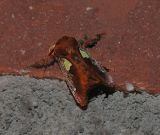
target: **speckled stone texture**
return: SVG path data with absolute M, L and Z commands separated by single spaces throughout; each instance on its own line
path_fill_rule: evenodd
M 160 96 L 154 96 L 144 93 L 140 95 L 130 94 L 128 97 L 124 98 L 122 93 L 118 92 L 112 95 L 107 98 L 103 95 L 96 97 L 92 99 L 93 101 L 89 103 L 88 109 L 84 111 L 77 107 L 71 95 L 70 94 L 65 82 L 57 80 L 50 80 L 46 79 L 42 80 L 33 79 L 33 78 L 24 77 L 2 76 L 0 79 L 0 135 L 160 135 Z

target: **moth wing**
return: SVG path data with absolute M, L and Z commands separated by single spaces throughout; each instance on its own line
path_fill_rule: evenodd
M 65 59 L 61 60 L 59 60 L 59 65 L 62 72 L 65 77 L 65 81 L 66 81 L 68 88 L 69 86 L 70 91 L 74 98 L 77 104 L 81 106 L 79 107 L 85 107 L 87 104 L 88 102 L 84 99 L 86 99 L 85 96 L 81 96 L 80 93 L 83 91 L 80 86 L 79 88 L 78 85 L 73 85 L 75 84 L 74 80 L 75 81 L 73 78 L 74 74 L 73 76 L 70 72 L 69 74 L 70 67 L 73 66 L 69 63 L 68 63 L 69 61 Z M 78 82 L 79 84 L 81 83 L 79 82 Z M 76 81 L 78 81 L 77 79 Z
M 100 63 L 95 60 L 91 58 L 92 64 L 96 66 L 99 71 L 100 71 L 105 81 L 106 85 L 113 85 L 114 82 L 112 77 L 109 72 L 109 69 L 108 69 L 100 64 Z

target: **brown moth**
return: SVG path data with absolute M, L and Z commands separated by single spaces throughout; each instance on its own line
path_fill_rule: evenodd
M 82 108 L 86 108 L 88 104 L 89 100 L 89 94 L 93 94 L 94 96 L 94 91 L 95 89 L 99 89 L 103 87 L 105 89 L 106 93 L 114 92 L 114 85 L 111 77 L 108 73 L 108 69 L 99 64 L 96 60 L 92 59 L 91 57 L 86 50 L 86 48 L 91 48 L 97 44 L 97 43 L 101 38 L 103 34 L 98 34 L 96 38 L 92 39 L 85 38 L 85 39 L 78 42 L 75 38 L 66 36 L 64 36 L 58 40 L 55 44 L 50 47 L 49 52 L 47 58 L 41 60 L 41 62 L 33 64 L 32 67 L 38 68 L 47 67 L 48 67 L 54 64 L 54 62 L 57 62 L 59 66 L 65 77 L 65 79 L 70 90 L 70 91 L 74 98 L 77 104 Z

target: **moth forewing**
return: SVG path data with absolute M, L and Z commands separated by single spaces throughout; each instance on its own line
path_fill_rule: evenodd
M 74 85 L 73 79 L 72 78 L 72 74 L 68 72 L 70 71 L 66 69 L 69 68 L 65 65 L 66 63 L 65 64 L 66 60 L 65 58 L 61 58 L 60 60 L 59 58 L 59 63 L 58 61 L 60 69 L 62 72 L 65 78 L 66 83 L 69 89 L 75 100 L 78 104 L 80 104 L 80 100 L 76 93 L 77 91 L 77 89 Z

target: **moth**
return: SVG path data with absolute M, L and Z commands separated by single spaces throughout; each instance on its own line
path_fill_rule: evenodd
M 108 72 L 109 72 L 109 70 L 100 64 L 90 56 L 86 49 L 94 47 L 104 34 L 103 33 L 101 34 L 97 34 L 95 39 L 88 39 L 88 37 L 85 37 L 84 40 L 77 41 L 74 37 L 64 36 L 61 38 L 54 44 L 49 48 L 49 52 L 47 57 L 39 62 L 32 65 L 30 66 L 36 68 L 41 68 L 45 67 L 46 68 L 52 65 L 56 62 L 57 62 L 59 66 L 65 77 L 65 80 L 76 102 L 82 109 L 86 108 L 90 99 L 89 95 L 94 95 L 95 89 L 99 89 L 104 88 L 107 93 L 113 92 L 114 91 L 113 86 L 113 81 L 111 77 Z

